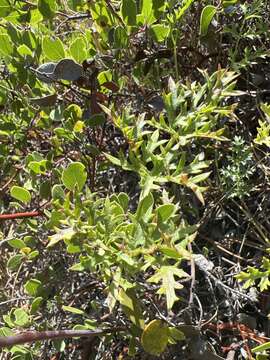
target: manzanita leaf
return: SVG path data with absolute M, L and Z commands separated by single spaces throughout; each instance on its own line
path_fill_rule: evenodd
M 31 295 L 32 296 L 36 296 L 38 294 L 38 290 L 41 288 L 42 284 L 40 280 L 34 278 L 29 280 L 25 283 L 24 288 L 27 294 Z
M 31 98 L 29 99 L 30 103 L 34 104 L 35 105 L 39 105 L 37 106 L 44 107 L 51 106 L 55 105 L 57 98 L 57 94 L 51 94 L 53 95 L 48 95 L 43 97 L 35 98 Z
M 62 41 L 58 38 L 52 39 L 51 37 L 47 36 L 46 35 L 43 39 L 42 43 L 42 47 L 44 54 L 49 60 L 56 61 L 60 60 L 64 58 L 65 58 L 65 52 L 64 47 Z
M 23 327 L 24 326 L 28 325 L 29 321 L 29 317 L 28 315 L 23 309 L 19 308 L 20 309 L 16 309 L 14 312 L 15 319 L 14 322 L 15 325 Z
M 57 2 L 54 0 L 38 0 L 38 9 L 40 13 L 41 13 L 45 20 L 46 19 L 51 19 L 54 15 L 56 10 L 56 6 Z
M 13 52 L 13 46 L 11 41 L 8 35 L 6 34 L 0 34 L 0 55 L 4 56 L 8 56 L 12 54 Z
M 133 0 L 122 0 L 121 11 L 122 17 L 126 25 L 132 26 L 136 25 L 136 21 L 137 9 L 136 2 Z
M 85 60 L 87 59 L 86 41 L 85 40 L 83 37 L 77 37 L 71 44 L 69 50 L 71 55 L 77 62 L 81 63 Z
M 85 183 L 87 178 L 87 174 L 85 168 L 85 167 L 82 163 L 78 162 L 74 162 L 70 164 L 69 164 L 67 168 L 63 170 L 62 177 L 63 184 L 64 184 L 66 188 L 73 191 L 77 187 L 78 190 L 81 191 Z
M 31 200 L 31 196 L 30 192 L 26 189 L 22 187 L 17 186 L 13 186 L 10 191 L 10 195 L 17 200 L 18 200 L 24 203 L 29 203 Z
M 38 79 L 46 83 L 51 83 L 56 80 L 55 76 L 54 75 L 54 71 L 57 64 L 57 63 L 52 62 L 48 62 L 41 65 L 36 69 L 36 74 Z
M 8 0 L 0 0 L 0 17 L 6 17 L 12 10 L 12 8 L 9 3 Z
M 78 80 L 83 74 L 83 68 L 82 66 L 71 59 L 61 59 L 63 60 L 59 61 L 55 68 L 54 72 L 54 76 L 58 79 L 73 81 Z
M 157 356 L 164 352 L 167 346 L 169 338 L 169 334 L 168 327 L 165 323 L 160 320 L 152 320 L 145 328 L 142 335 L 141 340 L 142 345 L 145 351 L 150 354 L 153 355 Z

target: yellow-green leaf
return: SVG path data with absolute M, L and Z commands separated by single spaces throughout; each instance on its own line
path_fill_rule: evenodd
M 153 320 L 146 326 L 144 330 L 141 338 L 141 342 L 144 349 L 147 353 L 158 356 L 160 354 L 166 349 L 168 343 L 168 339 L 169 335 L 168 327 L 165 323 L 160 320 Z

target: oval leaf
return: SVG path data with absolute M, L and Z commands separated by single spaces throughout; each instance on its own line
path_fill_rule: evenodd
M 65 52 L 64 47 L 62 42 L 59 38 L 53 39 L 52 40 L 49 36 L 45 36 L 43 39 L 42 45 L 43 51 L 46 57 L 51 60 L 53 61 L 57 61 L 63 59 L 65 56 Z
M 83 315 L 86 313 L 82 310 L 74 307 L 68 306 L 64 306 L 63 304 L 62 309 L 65 311 L 73 313 L 74 314 Z
M 71 59 L 63 59 L 55 66 L 54 76 L 58 79 L 73 81 L 77 80 L 82 76 L 83 72 L 83 68 L 82 66 Z
M 13 186 L 10 191 L 10 195 L 17 200 L 18 200 L 24 203 L 29 203 L 31 200 L 31 196 L 30 192 L 26 189 L 22 187 L 17 186 Z
M 75 60 L 76 61 L 80 63 L 87 59 L 86 43 L 83 37 L 78 37 L 71 43 L 70 48 L 70 53 Z
M 53 62 L 49 62 L 41 65 L 36 69 L 37 78 L 42 81 L 46 83 L 51 83 L 56 79 L 54 75 L 54 71 L 57 64 Z
M 11 55 L 13 52 L 13 47 L 10 39 L 8 35 L 6 34 L 0 34 L 0 55 L 5 56 Z
M 78 162 L 74 162 L 74 163 L 69 164 L 67 168 L 63 171 L 62 176 L 62 181 L 66 188 L 73 191 L 77 187 L 79 191 L 82 189 L 86 181 L 87 175 L 85 168 L 85 167 L 82 163 Z
M 54 0 L 38 0 L 38 9 L 40 13 L 41 13 L 44 18 L 45 19 L 49 19 L 53 17 L 55 13 L 56 9 L 56 1 Z
M 16 270 L 20 265 L 24 257 L 24 255 L 18 254 L 15 255 L 10 258 L 9 259 L 7 263 L 7 268 L 11 270 Z
M 158 356 L 160 354 L 166 349 L 168 342 L 168 337 L 169 333 L 168 328 L 166 324 L 160 320 L 153 320 L 146 326 L 143 332 L 141 340 L 142 345 L 145 351 L 150 354 Z

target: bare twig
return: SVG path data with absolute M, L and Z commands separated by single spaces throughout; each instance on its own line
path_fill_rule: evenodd
M 27 343 L 32 343 L 32 342 L 48 340 L 53 339 L 60 339 L 78 337 L 85 337 L 90 338 L 111 333 L 128 330 L 123 327 L 115 327 L 117 328 L 107 329 L 85 330 L 66 330 L 44 331 L 40 332 L 36 331 L 29 331 L 19 334 L 11 336 L 0 336 L 0 348 L 12 346 Z

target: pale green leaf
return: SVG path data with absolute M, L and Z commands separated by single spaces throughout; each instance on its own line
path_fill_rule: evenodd
M 12 54 L 13 52 L 13 45 L 8 35 L 6 34 L 0 34 L 0 55 L 4 56 L 8 56 Z
M 53 39 L 48 36 L 46 36 L 43 38 L 42 47 L 44 54 L 49 60 L 56 61 L 63 59 L 65 56 L 65 52 L 64 47 L 62 41 L 58 38 Z
M 217 11 L 216 7 L 211 5 L 206 5 L 202 11 L 200 19 L 200 35 L 202 36 L 206 36 L 208 31 L 208 28 L 213 18 Z
M 84 38 L 82 37 L 77 37 L 71 44 L 69 49 L 70 51 L 71 56 L 79 63 L 82 63 L 87 57 L 86 42 Z
M 81 191 L 85 183 L 87 178 L 87 174 L 85 168 L 85 167 L 82 163 L 78 162 L 74 162 L 74 163 L 69 164 L 67 168 L 63 170 L 62 177 L 63 184 L 64 184 L 66 188 L 72 191 L 76 190 L 74 189 L 76 188 L 80 191 Z
M 18 200 L 24 203 L 29 203 L 31 200 L 31 196 L 30 192 L 26 189 L 22 187 L 17 186 L 13 186 L 10 191 L 10 195 L 17 200 Z

